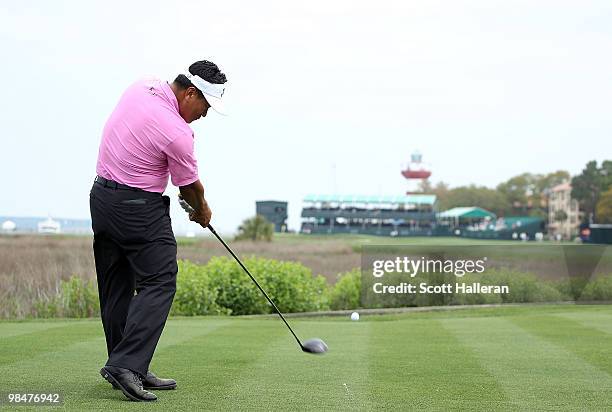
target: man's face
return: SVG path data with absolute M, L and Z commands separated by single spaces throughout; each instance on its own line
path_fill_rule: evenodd
M 182 93 L 182 97 L 179 101 L 179 112 L 182 117 L 188 124 L 201 117 L 205 117 L 210 106 L 207 102 L 194 87 L 189 87 Z

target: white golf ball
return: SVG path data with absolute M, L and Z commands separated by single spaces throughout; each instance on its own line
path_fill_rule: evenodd
M 360 314 L 356 312 L 352 312 L 350 317 L 352 321 L 358 321 L 360 317 L 359 315 Z

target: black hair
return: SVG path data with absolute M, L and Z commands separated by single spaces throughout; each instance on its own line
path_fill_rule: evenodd
M 189 68 L 190 74 L 197 75 L 210 83 L 217 84 L 224 84 L 227 80 L 225 74 L 221 72 L 217 65 L 212 62 L 205 60 L 194 62 Z M 183 74 L 179 74 L 174 81 L 181 89 L 185 89 L 189 87 L 195 87 L 187 77 Z M 199 95 L 203 96 L 202 92 L 196 87 L 196 89 Z

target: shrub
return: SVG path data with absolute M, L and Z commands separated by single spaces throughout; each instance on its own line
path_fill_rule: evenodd
M 176 292 L 170 315 L 204 315 L 231 314 L 235 315 L 271 313 L 273 309 L 259 290 L 235 261 L 227 257 L 214 257 L 205 265 L 197 265 L 187 261 L 179 261 Z M 297 262 L 287 262 L 253 257 L 245 260 L 246 265 L 267 293 L 275 302 L 282 312 L 299 312 L 324 310 L 329 308 L 329 295 L 328 286 L 324 277 L 320 276 L 313 277 L 310 269 Z M 74 275 L 69 280 L 60 282 L 54 291 L 47 293 L 39 292 L 29 314 L 34 317 L 86 317 L 99 316 L 99 301 L 95 280 L 88 281 Z
M 238 235 L 234 238 L 237 240 L 247 240 L 258 241 L 260 240 L 271 241 L 274 231 L 274 225 L 267 220 L 263 215 L 256 215 L 255 217 L 244 220 L 238 229 Z
M 473 275 L 480 276 L 480 283 L 488 285 L 507 285 L 509 288 L 509 293 L 500 295 L 502 303 L 544 302 L 552 302 L 565 300 L 566 297 L 550 282 L 538 278 L 531 274 L 508 269 L 495 269 L 488 271 L 481 275 Z
M 220 306 L 230 310 L 232 315 L 250 314 L 259 313 L 268 313 L 268 303 L 253 283 L 236 263 L 224 257 L 212 257 L 205 267 L 210 276 L 211 286 L 215 291 L 217 295 L 216 303 Z M 247 260 L 247 266 L 250 267 L 250 263 Z M 255 277 L 257 275 L 252 271 Z
M 92 280 L 88 281 L 77 276 L 72 276 L 68 281 L 62 282 L 62 304 L 63 316 L 68 317 L 82 318 L 89 317 L 99 314 L 99 297 L 96 282 Z
M 54 293 L 46 294 L 48 293 L 39 293 L 32 306 L 32 317 L 37 318 L 46 318 L 59 317 L 63 316 L 62 311 L 62 297 L 61 292 L 56 290 Z M 61 289 L 61 284 L 59 288 Z
M 608 301 L 612 300 L 612 274 L 611 275 L 598 277 L 588 283 L 585 287 L 580 297 L 580 300 L 593 301 L 601 300 L 604 301 Z
M 279 261 L 272 259 L 259 259 L 251 259 L 250 264 L 254 265 L 261 274 L 267 293 L 271 296 L 278 307 L 287 312 L 298 312 L 317 311 L 329 308 L 328 301 L 328 286 L 326 280 L 323 276 L 313 277 L 311 270 L 300 263 L 287 261 Z
M 330 307 L 334 310 L 340 310 L 355 309 L 360 307 L 361 283 L 361 272 L 359 268 L 356 268 L 351 271 L 338 275 L 338 279 L 330 293 Z
M 285 312 L 293 312 L 314 311 L 328 308 L 327 297 L 327 286 L 325 280 L 322 276 L 313 277 L 311 271 L 300 263 L 292 262 L 282 262 L 277 260 L 251 257 L 244 261 L 245 265 L 280 309 Z M 211 279 L 211 285 L 217 292 L 217 305 L 231 310 L 231 315 L 238 315 L 262 313 L 271 313 L 273 310 L 265 298 L 248 276 L 236 262 L 226 257 L 213 257 L 205 267 Z
M 45 318 L 54 317 L 86 318 L 99 315 L 99 297 L 95 280 L 86 280 L 78 276 L 74 275 L 67 280 L 60 281 L 56 290 L 49 293 L 39 293 L 33 305 L 33 311 L 32 316 Z
M 589 282 L 589 278 L 578 277 L 574 277 L 565 280 L 559 281 L 554 282 L 553 285 L 560 291 L 561 295 L 565 297 L 566 300 L 579 300 L 586 286 Z
M 210 278 L 203 266 L 199 266 L 188 261 L 179 259 L 178 264 L 179 270 L 177 276 L 177 283 L 176 292 L 171 311 L 171 315 L 183 315 L 188 316 L 218 314 L 228 314 L 229 310 L 224 310 L 216 304 L 217 292 L 210 284 Z

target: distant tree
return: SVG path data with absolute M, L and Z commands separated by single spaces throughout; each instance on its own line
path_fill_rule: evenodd
M 503 194 L 507 201 L 508 205 L 506 212 L 509 214 L 518 214 L 534 216 L 546 218 L 548 213 L 548 197 L 551 188 L 569 179 L 571 175 L 566 171 L 561 170 L 547 174 L 537 174 L 525 173 L 511 178 L 507 181 L 499 184 L 496 189 Z
M 578 201 L 581 209 L 584 212 L 585 220 L 589 220 L 595 213 L 595 209 L 600 197 L 601 193 L 609 189 L 612 184 L 612 161 L 605 160 L 599 168 L 596 161 L 589 161 L 580 175 L 575 176 L 572 180 L 572 188 L 571 197 Z
M 544 209 L 547 214 L 548 210 L 548 201 L 551 189 L 556 186 L 566 181 L 570 181 L 570 176 L 569 172 L 562 170 L 561 170 L 541 176 L 541 178 L 537 180 L 536 184 L 538 193 L 540 197 L 540 207 Z
M 503 215 L 507 207 L 506 201 L 503 195 L 497 191 L 483 186 L 479 187 L 474 185 L 470 185 L 447 190 L 440 200 L 439 210 L 446 210 L 454 207 L 469 206 L 477 206 L 488 210 L 499 215 Z
M 596 219 L 597 223 L 612 223 L 612 187 L 606 191 L 602 193 L 598 202 L 596 206 Z
M 491 211 L 500 216 L 525 215 L 540 217 L 546 220 L 548 216 L 548 198 L 552 188 L 570 179 L 570 173 L 564 170 L 560 170 L 547 174 L 540 174 L 524 173 L 513 177 L 508 180 L 497 185 L 496 189 L 473 185 L 451 188 L 442 181 L 432 187 L 430 183 L 421 186 L 437 196 L 439 210 L 445 210 L 460 206 L 478 206 Z M 605 160 L 599 173 L 612 177 L 612 162 Z
M 539 192 L 547 195 L 551 188 L 560 184 L 566 181 L 570 180 L 570 173 L 564 170 L 559 170 L 542 176 L 537 180 L 536 184 Z
M 501 183 L 497 186 L 497 190 L 506 198 L 510 209 L 505 211 L 509 212 L 518 212 L 522 214 L 527 214 L 528 198 L 535 192 L 535 184 L 533 175 L 529 173 L 525 173 L 511 178 L 508 181 Z
M 567 220 L 568 218 L 568 217 L 567 213 L 563 210 L 557 210 L 554 215 L 553 218 L 555 222 L 563 222 Z
M 244 220 L 238 229 L 238 234 L 235 239 L 238 240 L 244 240 L 261 241 L 259 240 L 271 241 L 274 231 L 274 225 L 267 220 L 263 215 L 256 215 L 255 217 Z
M 429 179 L 424 179 L 420 181 L 418 187 L 418 191 L 424 193 L 430 193 L 433 191 L 433 187 Z
M 548 212 L 547 210 L 540 207 L 536 208 L 533 208 L 528 211 L 528 216 L 540 218 L 546 221 L 548 218 Z
M 438 209 L 443 210 L 447 209 L 446 204 L 447 204 L 446 200 L 448 193 L 448 184 L 442 182 L 438 182 L 431 190 L 429 193 L 436 195 L 436 199 L 438 202 Z

